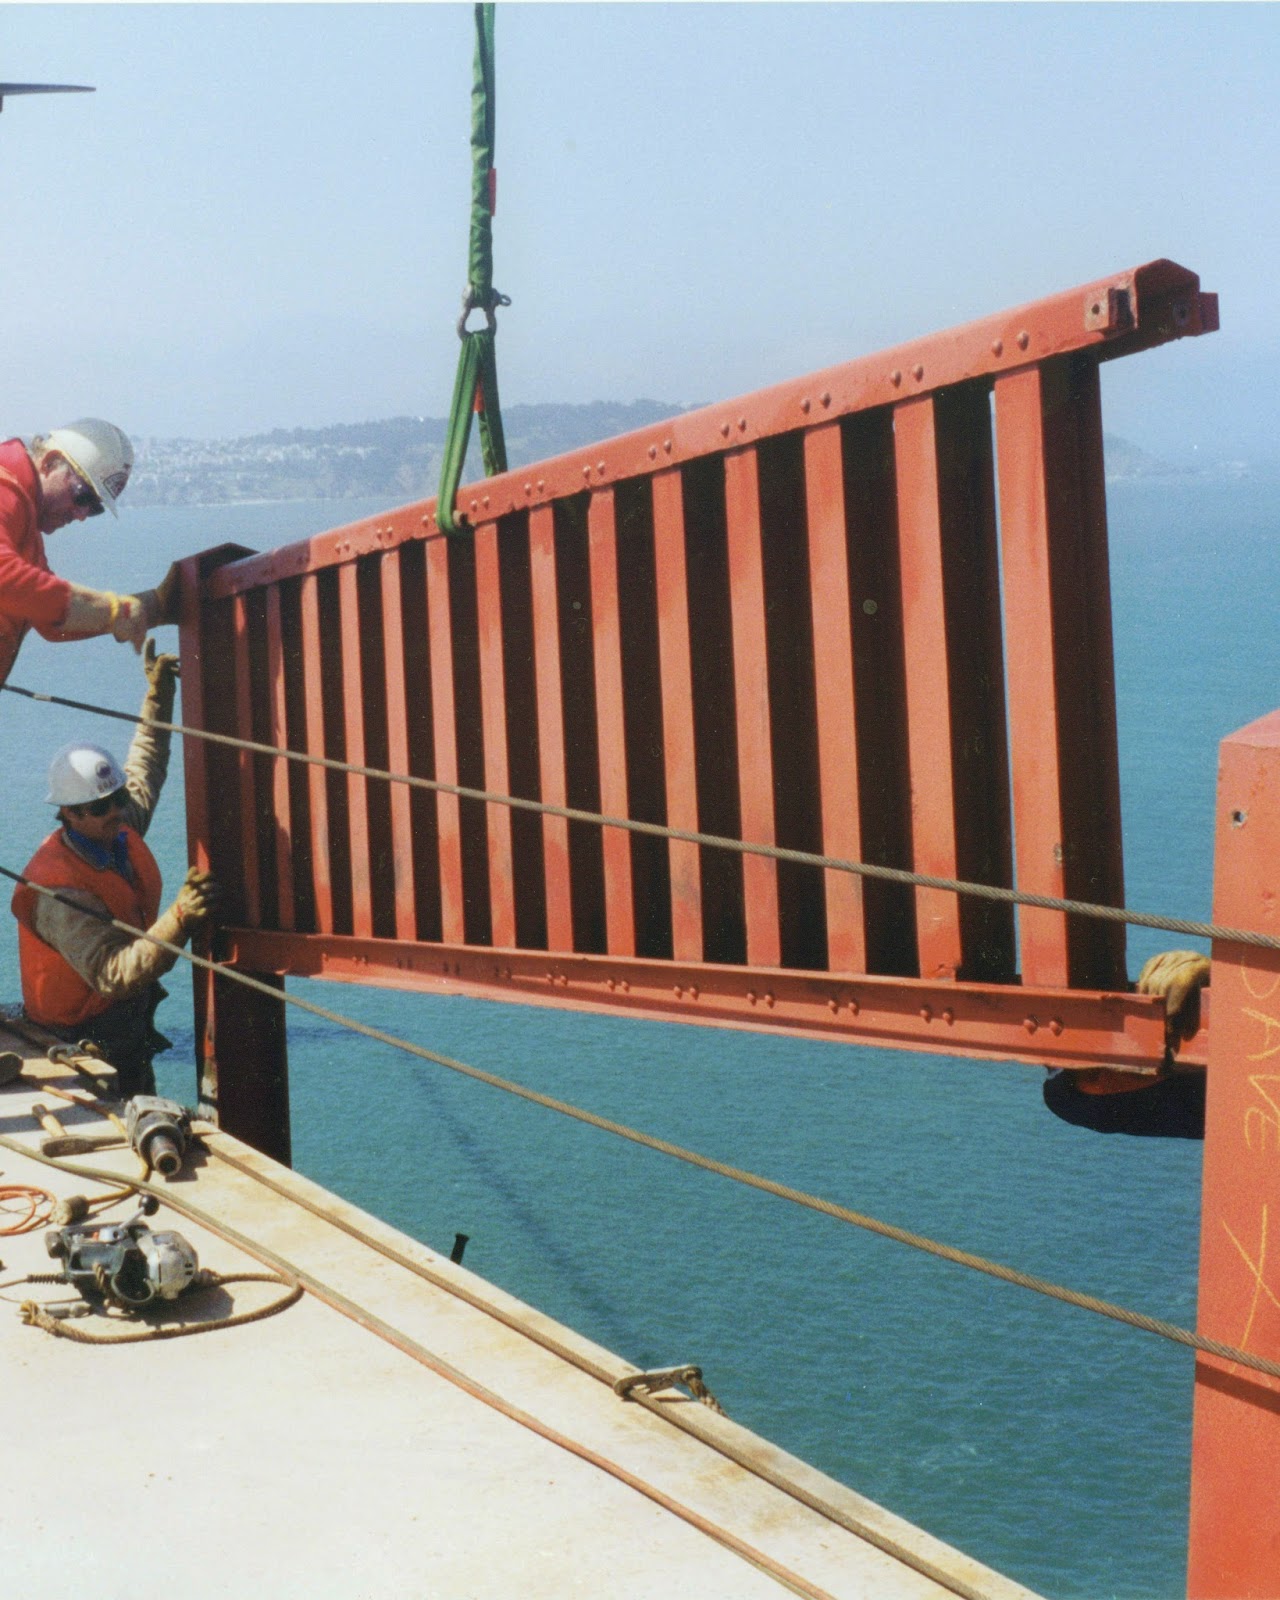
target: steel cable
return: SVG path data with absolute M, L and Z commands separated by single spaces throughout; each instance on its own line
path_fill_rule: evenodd
M 657 1152 L 957 1264 L 1280 1379 L 1280 1364 L 1172 1324 L 1045 1280 L 920 1235 L 640 1131 L 440 1053 L 266 983 L 236 969 L 201 956 L 104 913 L 95 912 L 0 865 L 1 875 L 136 938 L 143 938 L 195 966 L 373 1040 Z
M 784 862 L 843 872 L 913 887 L 931 888 L 1013 905 L 1058 912 L 1267 949 L 1280 950 L 1280 937 L 1194 920 L 1169 917 L 926 874 L 774 845 L 750 842 L 554 804 L 343 761 L 158 719 L 150 719 L 93 704 L 29 690 L 6 682 L 0 688 L 38 702 L 57 705 L 133 724 L 145 722 L 151 727 L 254 754 L 317 766 L 328 770 L 588 824 Z

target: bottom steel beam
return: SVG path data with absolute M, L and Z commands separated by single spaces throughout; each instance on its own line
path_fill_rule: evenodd
M 1164 1025 L 1161 1001 L 1127 992 L 1075 991 L 881 977 L 855 977 L 782 970 L 560 954 L 233 929 L 222 934 L 226 957 L 248 970 L 404 989 L 464 994 L 500 1000 L 819 1038 L 960 1056 L 1070 1067 L 1109 1065 L 1153 1068 L 1163 1056 Z M 1202 1064 L 1208 1031 L 1206 1006 L 1199 1035 L 1182 1052 L 1183 1061 Z

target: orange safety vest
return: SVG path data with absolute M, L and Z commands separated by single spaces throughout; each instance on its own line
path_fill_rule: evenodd
M 33 883 L 51 889 L 85 890 L 105 905 L 113 917 L 145 930 L 156 920 L 160 901 L 161 873 L 150 850 L 136 830 L 124 827 L 132 882 L 113 868 L 95 868 L 70 847 L 61 829 L 47 836 L 22 874 Z M 40 938 L 34 930 L 37 891 L 21 883 L 15 891 L 10 906 L 19 924 L 19 952 L 23 1002 L 27 1015 L 37 1023 L 71 1026 L 103 1013 L 112 1003 L 97 993 L 53 947 Z

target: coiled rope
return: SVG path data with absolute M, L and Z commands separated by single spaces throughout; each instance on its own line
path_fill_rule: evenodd
M 1280 1364 L 1157 1318 L 1151 1317 L 939 1242 L 630 1127 L 446 1055 L 273 986 L 229 966 L 208 959 L 106 914 L 95 912 L 0 865 L 1 875 L 136 938 L 143 938 L 195 966 L 370 1039 L 667 1156 L 970 1269 L 1280 1379 Z
M 132 724 L 146 723 L 151 727 L 250 753 L 317 766 L 329 771 L 376 780 L 593 825 L 779 861 L 837 871 L 913 887 L 930 888 L 1013 905 L 1058 912 L 1267 949 L 1280 950 L 1280 937 L 1201 921 L 1157 915 L 1124 908 L 1036 894 L 768 844 L 745 841 L 585 810 L 348 762 L 159 719 L 154 719 L 5 683 L 0 688 L 40 703 L 52 704 Z

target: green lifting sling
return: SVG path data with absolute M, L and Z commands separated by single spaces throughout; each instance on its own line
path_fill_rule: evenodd
M 455 516 L 454 505 L 469 440 L 472 414 L 479 415 L 484 472 L 488 477 L 506 470 L 507 464 L 498 393 L 495 344 L 497 307 L 510 304 L 509 298 L 494 289 L 492 279 L 492 221 L 496 198 L 496 174 L 493 164 L 494 140 L 494 4 L 484 2 L 475 6 L 476 37 L 472 97 L 472 195 L 467 287 L 458 326 L 461 348 L 450 411 L 436 510 L 437 524 L 446 535 L 465 531 Z M 486 327 L 468 331 L 467 318 L 473 309 L 484 311 Z

